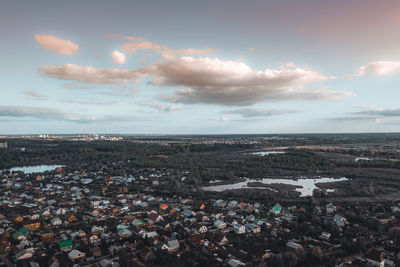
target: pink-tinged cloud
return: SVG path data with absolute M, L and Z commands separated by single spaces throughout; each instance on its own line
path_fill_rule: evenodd
M 184 108 L 183 106 L 179 106 L 175 105 L 170 106 L 157 104 L 146 104 L 147 106 L 152 107 L 158 110 L 159 111 L 167 112 L 171 112 L 179 110 L 183 110 Z
M 61 55 L 65 55 L 72 56 L 76 54 L 79 50 L 79 46 L 73 42 L 49 35 L 35 35 L 34 37 L 37 43 L 38 43 L 45 49 L 49 51 L 54 52 Z
M 291 101 L 306 100 L 310 101 L 321 100 L 337 100 L 353 96 L 355 95 L 350 92 L 336 91 L 327 89 L 323 87 L 311 90 L 304 88 L 306 84 L 334 79 L 334 77 L 326 77 L 317 72 L 311 70 L 299 68 L 291 69 L 287 69 L 283 67 L 279 69 L 254 70 L 244 63 L 237 61 L 224 61 L 217 58 L 201 58 L 184 57 L 180 58 L 171 58 L 165 61 L 158 62 L 152 70 L 152 74 L 153 78 L 152 83 L 156 85 L 170 87 L 183 87 L 183 89 L 176 90 L 174 96 L 161 96 L 161 100 L 166 100 L 178 103 L 191 104 L 199 103 L 212 104 L 231 106 L 244 106 L 262 102 Z
M 110 38 L 108 39 L 115 38 L 119 38 L 130 41 L 140 41 L 145 40 L 141 37 L 127 36 L 122 36 L 119 34 L 106 34 L 106 38 Z
M 379 75 L 387 75 L 395 73 L 395 72 L 400 70 L 400 62 L 392 61 L 375 61 L 367 64 L 359 68 L 358 72 L 354 75 L 356 76 L 360 76 L 368 74 Z
M 161 53 L 164 57 L 173 57 L 177 55 L 206 55 L 214 52 L 214 50 L 210 48 L 200 49 L 195 49 L 191 48 L 185 49 L 181 49 L 173 50 L 168 48 Z
M 46 98 L 45 96 L 35 91 L 31 90 L 32 91 L 27 91 L 23 92 L 23 94 L 36 98 L 41 99 Z
M 200 49 L 189 48 L 185 49 L 180 49 L 174 50 L 164 45 L 162 45 L 148 41 L 142 41 L 144 42 L 134 43 L 127 43 L 122 45 L 122 50 L 127 51 L 125 52 L 135 53 L 139 50 L 152 50 L 160 54 L 164 57 L 173 57 L 177 55 L 205 55 L 214 52 L 214 50 L 210 48 Z
M 338 100 L 354 96 L 353 92 L 336 91 L 321 87 L 314 89 L 307 89 L 305 85 L 316 82 L 325 81 L 336 78 L 324 76 L 316 71 L 300 68 L 289 68 L 281 67 L 277 69 L 254 70 L 243 62 L 237 61 L 225 61 L 217 58 L 169 57 L 151 65 L 133 69 L 98 69 L 88 66 L 79 66 L 72 64 L 68 64 L 61 66 L 40 66 L 41 75 L 60 79 L 103 84 L 124 84 L 131 83 L 143 78 L 152 77 L 151 84 L 159 86 L 180 88 L 172 95 L 162 95 L 158 97 L 163 100 L 177 103 L 192 104 L 200 103 L 230 106 L 245 106 L 263 102 L 296 101 Z
M 163 45 L 161 45 L 147 41 L 142 41 L 144 42 L 135 43 L 131 43 L 123 44 L 122 47 L 123 50 L 129 52 L 134 53 L 138 50 L 144 49 L 145 50 L 152 50 L 160 53 L 161 49 L 167 49 L 167 47 Z
M 42 76 L 45 76 L 60 79 L 77 81 L 89 83 L 106 84 L 126 84 L 135 79 L 144 78 L 148 76 L 148 71 L 146 67 L 140 68 L 136 70 L 118 69 L 110 68 L 106 69 L 102 69 L 94 68 L 90 66 L 80 66 L 72 64 L 66 64 L 61 66 L 41 66 L 39 69 Z
M 115 64 L 125 64 L 126 62 L 126 58 L 125 54 L 122 53 L 116 50 L 115 50 L 111 52 L 110 51 L 110 55 L 112 59 L 112 62 Z

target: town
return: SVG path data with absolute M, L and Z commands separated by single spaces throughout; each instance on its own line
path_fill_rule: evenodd
M 50 165 L 50 169 L 30 173 L 17 170 L 4 170 L 1 177 L 0 193 L 0 237 L 1 265 L 10 266 L 224 266 L 398 266 L 400 259 L 400 200 L 395 198 L 380 198 L 371 194 L 368 201 L 362 198 L 329 195 L 323 188 L 323 183 L 309 196 L 301 197 L 297 194 L 267 196 L 273 192 L 257 188 L 220 192 L 208 192 L 190 182 L 184 191 L 181 187 L 192 175 L 190 167 L 175 174 L 174 169 L 161 167 L 137 167 L 134 171 L 127 169 L 125 164 L 134 158 L 124 161 L 105 161 L 100 170 L 95 171 L 85 163 L 66 165 Z M 36 141 L 8 139 L 8 147 L 0 151 L 10 156 L 14 153 L 32 153 L 44 144 L 38 140 L 40 146 L 35 146 Z M 225 185 L 227 181 L 210 180 L 209 184 Z M 28 149 L 22 152 L 19 148 L 22 142 Z M 271 154 L 260 158 L 283 156 Z M 112 141 L 102 141 L 100 145 L 104 146 Z M 124 171 L 115 174 L 115 169 Z M 183 156 L 187 158 L 187 152 L 182 152 Z M 135 146 L 144 146 L 135 142 Z M 83 145 L 91 146 L 90 142 Z

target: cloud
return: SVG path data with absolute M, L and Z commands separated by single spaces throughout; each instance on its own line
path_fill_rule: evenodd
M 302 112 L 301 110 L 287 109 L 279 109 L 259 108 L 243 108 L 239 109 L 223 111 L 220 113 L 227 114 L 238 114 L 243 116 L 244 117 L 264 117 L 275 116 L 285 114 Z
M 125 54 L 122 53 L 116 50 L 115 50 L 111 52 L 110 51 L 110 55 L 114 64 L 125 64 L 126 62 L 126 58 Z
M 327 77 L 310 69 L 281 67 L 277 69 L 254 70 L 241 61 L 225 61 L 217 58 L 169 57 L 155 63 L 135 69 L 117 69 L 113 68 L 101 69 L 88 66 L 80 66 L 72 64 L 66 64 L 62 66 L 43 66 L 39 68 L 41 75 L 59 79 L 79 81 L 88 83 L 109 84 L 127 84 L 131 82 L 136 82 L 143 78 L 152 77 L 150 83 L 156 86 L 171 87 L 179 87 L 173 95 L 162 95 L 158 97 L 162 100 L 176 103 L 193 104 L 200 103 L 231 106 L 245 106 L 263 102 L 296 101 L 339 100 L 356 95 L 352 92 L 336 91 L 321 87 L 313 89 L 306 89 L 306 84 L 334 79 L 336 77 Z
M 94 86 L 88 85 L 75 85 L 71 83 L 65 83 L 62 85 L 64 88 L 71 89 L 92 89 L 93 87 Z
M 380 122 L 384 120 L 395 118 L 400 118 L 400 108 L 382 108 L 374 106 L 358 106 L 358 111 L 347 113 L 345 116 L 329 118 L 327 120 L 339 122 L 354 121 L 369 121 Z
M 62 66 L 42 66 L 39 68 L 41 75 L 54 78 L 66 80 L 71 80 L 89 83 L 106 84 L 126 84 L 135 79 L 147 77 L 149 71 L 145 69 L 147 67 L 143 67 L 136 70 L 119 69 L 111 68 L 106 69 L 94 68 L 90 66 L 80 66 L 72 64 L 66 64 Z
M 199 49 L 189 48 L 183 49 L 179 49 L 175 50 L 168 47 L 164 45 L 159 44 L 148 41 L 141 41 L 143 42 L 135 43 L 127 43 L 122 45 L 122 49 L 127 52 L 134 53 L 135 53 L 139 50 L 151 50 L 162 55 L 164 57 L 173 57 L 177 55 L 205 55 L 214 52 L 214 49 L 209 48 Z
M 185 49 L 181 49 L 173 50 L 168 48 L 168 49 L 165 50 L 161 52 L 162 56 L 167 58 L 169 57 L 173 57 L 177 55 L 204 55 L 209 54 L 214 52 L 214 49 L 209 48 L 201 49 L 195 49 L 191 48 Z
M 393 74 L 395 72 L 400 70 L 400 62 L 390 61 L 375 61 L 368 63 L 368 64 L 361 67 L 359 69 L 355 75 L 353 76 L 362 76 L 368 74 L 379 75 L 377 76 Z
M 68 103 L 80 104 L 87 105 L 99 105 L 103 106 L 112 105 L 116 103 L 118 102 L 116 101 L 105 101 L 107 102 L 90 99 L 86 100 L 66 99 L 61 99 L 60 101 Z
M 48 35 L 34 35 L 36 42 L 40 44 L 43 48 L 49 51 L 51 51 L 61 55 L 65 55 L 72 56 L 76 54 L 79 50 L 79 46 L 76 44 L 70 41 L 64 40 L 60 38 L 54 36 Z
M 43 99 L 47 98 L 43 95 L 35 91 L 31 90 L 32 91 L 27 91 L 23 92 L 23 94 L 39 99 Z
M 135 43 L 131 43 L 123 44 L 122 47 L 123 50 L 128 52 L 135 53 L 137 50 L 142 49 L 149 50 L 153 50 L 159 53 L 161 50 L 162 49 L 167 49 L 167 47 L 163 45 L 156 44 L 149 41 L 142 41 L 144 42 Z
M 224 122 L 232 120 L 228 117 L 220 117 L 215 119 L 216 121 L 220 121 Z
M 244 106 L 264 102 L 310 100 L 337 100 L 349 97 L 354 96 L 352 92 L 335 91 L 324 88 L 320 88 L 309 90 L 304 87 L 305 84 L 333 79 L 335 77 L 325 77 L 317 72 L 301 68 L 289 69 L 282 67 L 276 70 L 271 69 L 261 70 L 254 70 L 244 63 L 239 61 L 224 61 L 217 58 L 202 58 L 183 57 L 179 58 L 171 58 L 167 60 L 156 63 L 151 70 L 153 78 L 152 84 L 162 86 L 184 87 L 188 89 L 182 89 L 176 90 L 174 96 L 161 96 L 161 100 L 166 100 L 177 103 L 192 104 L 198 103 L 213 104 L 232 106 Z
M 157 104 L 146 104 L 147 106 L 152 107 L 158 110 L 159 111 L 167 112 L 171 112 L 179 110 L 183 110 L 185 108 L 182 106 L 177 106 L 175 105 L 169 106 Z
M 106 38 L 120 38 L 125 40 L 134 41 L 140 41 L 145 40 L 141 37 L 127 36 L 122 36 L 119 34 L 106 34 Z
M 372 106 L 368 106 L 364 107 L 359 107 L 363 110 L 356 112 L 351 113 L 353 114 L 363 116 L 382 117 L 400 117 L 400 108 L 390 108 L 386 109 L 378 107 Z
M 79 123 L 101 122 L 104 121 L 120 121 L 129 120 L 130 118 L 126 117 L 126 118 L 115 116 L 93 116 L 85 114 L 81 114 L 65 112 L 58 109 L 48 108 L 31 107 L 19 106 L 0 106 L 0 117 L 15 117 L 13 118 L 23 117 L 43 119 L 54 120 L 60 120 Z

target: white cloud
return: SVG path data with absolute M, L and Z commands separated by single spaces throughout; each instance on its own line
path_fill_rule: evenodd
M 390 61 L 373 61 L 375 62 L 370 62 L 366 65 L 360 67 L 356 74 L 353 76 L 360 76 L 368 74 L 379 75 L 388 75 L 400 70 L 400 62 Z
M 358 106 L 359 111 L 352 112 L 345 114 L 345 116 L 329 118 L 328 120 L 339 122 L 356 121 L 376 122 L 379 123 L 384 120 L 395 118 L 400 118 L 400 108 L 383 108 L 375 106 Z
M 184 108 L 183 106 L 179 106 L 175 105 L 170 106 L 157 104 L 146 104 L 147 106 L 152 107 L 158 110 L 159 111 L 167 112 L 171 112 L 179 110 L 183 110 Z
M 127 84 L 131 82 L 136 82 L 143 78 L 152 77 L 151 84 L 159 86 L 180 88 L 172 95 L 161 95 L 159 99 L 177 103 L 192 104 L 200 103 L 233 106 L 245 106 L 263 102 L 294 101 L 338 100 L 354 96 L 353 92 L 336 91 L 321 87 L 314 89 L 307 89 L 305 85 L 316 82 L 327 81 L 336 77 L 328 77 L 310 69 L 281 67 L 277 69 L 254 70 L 241 61 L 225 61 L 217 58 L 169 57 L 150 65 L 134 69 L 117 69 L 113 68 L 103 69 L 94 68 L 90 66 L 80 66 L 72 64 L 66 64 L 62 66 L 40 66 L 41 75 L 60 79 L 102 84 Z
M 118 121 L 129 120 L 130 118 L 126 117 L 126 118 L 115 116 L 94 116 L 85 114 L 81 114 L 66 112 L 62 111 L 58 109 L 48 108 L 33 107 L 19 106 L 0 106 L 0 116 L 9 117 L 23 117 L 43 119 L 56 120 L 71 121 L 69 122 L 84 123 L 96 122 L 107 121 Z
M 122 36 L 119 34 L 106 34 L 106 38 L 119 38 L 130 41 L 140 41 L 145 40 L 141 37 L 127 36 Z
M 125 64 L 126 62 L 126 58 L 125 54 L 122 53 L 116 50 L 115 50 L 111 52 L 110 51 L 110 55 L 114 64 Z
M 38 99 L 42 99 L 46 98 L 45 96 L 35 91 L 31 90 L 32 91 L 27 91 L 23 92 L 24 94 Z
M 65 83 L 62 85 L 64 88 L 71 89 L 92 89 L 93 87 L 94 86 L 88 85 L 78 85 L 70 83 Z
M 134 53 L 138 50 L 142 49 L 149 50 L 153 50 L 160 53 L 161 49 L 167 49 L 167 47 L 163 45 L 161 45 L 147 41 L 142 41 L 144 42 L 134 43 L 127 43 L 122 45 L 122 49 L 125 51 L 129 52 Z
M 244 117 L 265 117 L 281 115 L 283 114 L 296 113 L 302 112 L 301 110 L 287 109 L 281 109 L 261 108 L 242 108 L 240 109 L 239 109 L 223 111 L 220 113 L 227 114 L 238 114 L 243 116 Z
M 215 119 L 216 121 L 220 121 L 224 122 L 232 120 L 228 117 L 220 117 Z
M 79 46 L 76 44 L 70 41 L 64 40 L 60 38 L 54 36 L 48 35 L 35 35 L 34 37 L 37 43 L 38 43 L 45 49 L 49 51 L 51 51 L 61 55 L 65 55 L 72 56 L 76 54 L 79 50 Z
M 333 79 L 335 77 L 326 77 L 317 72 L 311 70 L 299 68 L 289 69 L 282 67 L 278 69 L 254 70 L 244 63 L 239 61 L 224 61 L 217 58 L 202 58 L 183 57 L 179 58 L 172 58 L 155 64 L 154 68 L 151 69 L 153 78 L 153 85 L 180 87 L 186 88 L 177 90 L 173 96 L 164 96 L 160 99 L 187 104 L 201 103 L 233 106 L 250 105 L 262 102 L 296 100 L 336 100 L 354 96 L 352 92 L 335 91 L 324 88 L 319 88 L 311 90 L 304 88 L 305 84 Z
M 145 66 L 136 70 L 120 69 L 111 68 L 105 69 L 94 68 L 90 66 L 80 66 L 73 64 L 66 64 L 62 66 L 42 66 L 39 68 L 41 75 L 54 78 L 66 80 L 71 80 L 90 83 L 107 84 L 126 84 L 135 79 L 143 78 L 147 76 L 148 71 Z

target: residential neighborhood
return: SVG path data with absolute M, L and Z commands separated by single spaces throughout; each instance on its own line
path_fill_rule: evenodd
M 242 199 L 202 199 L 197 196 L 161 194 L 155 190 L 154 181 L 163 182 L 162 170 L 147 173 L 147 177 L 113 177 L 103 172 L 89 173 L 84 170 L 67 173 L 62 167 L 45 175 L 25 175 L 19 172 L 5 173 L 1 176 L 0 203 L 0 248 L 2 265 L 7 266 L 174 266 L 394 266 L 400 262 L 400 202 L 363 205 L 344 203 L 321 202 L 313 198 L 298 203 L 260 202 L 247 202 Z

